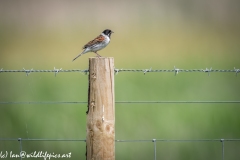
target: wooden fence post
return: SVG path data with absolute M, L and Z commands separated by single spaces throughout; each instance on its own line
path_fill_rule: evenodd
M 89 83 L 88 100 L 87 123 L 87 136 L 86 140 L 87 150 L 86 157 L 87 155 L 87 160 L 115 160 L 115 104 L 114 81 L 114 59 L 106 57 L 96 57 L 92 58 L 89 58 Z

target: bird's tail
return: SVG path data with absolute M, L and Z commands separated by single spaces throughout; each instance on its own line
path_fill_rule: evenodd
M 83 52 L 76 56 L 72 61 L 76 60 L 77 58 L 81 56 L 84 52 L 83 50 Z

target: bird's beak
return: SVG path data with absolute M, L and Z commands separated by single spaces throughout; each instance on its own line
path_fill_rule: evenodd
M 111 33 L 114 33 L 112 30 Z

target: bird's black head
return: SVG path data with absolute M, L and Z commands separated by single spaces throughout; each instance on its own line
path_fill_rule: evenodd
M 107 29 L 102 32 L 102 33 L 106 35 L 110 38 L 111 34 L 114 33 L 114 32 L 109 29 Z

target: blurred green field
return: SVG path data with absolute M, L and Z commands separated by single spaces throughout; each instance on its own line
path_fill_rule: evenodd
M 155 8 L 153 3 L 146 9 L 143 2 L 137 4 L 135 9 L 117 10 L 123 6 L 111 2 L 111 12 L 117 19 L 109 15 L 105 18 L 94 18 L 96 11 L 85 18 L 74 4 L 84 9 L 75 1 L 68 9 L 64 8 L 60 13 L 64 13 L 66 19 L 58 19 L 53 16 L 49 24 L 45 24 L 41 17 L 51 17 L 51 14 L 45 15 L 40 14 L 39 21 L 34 18 L 29 20 L 23 19 L 24 15 L 19 9 L 18 22 L 8 17 L 8 11 L 1 15 L 0 34 L 0 69 L 32 69 L 51 70 L 55 67 L 65 69 L 88 69 L 88 57 L 96 56 L 89 52 L 72 63 L 72 59 L 80 52 L 83 45 L 96 36 L 106 28 L 112 29 L 114 33 L 108 47 L 98 53 L 103 56 L 114 57 L 116 68 L 133 69 L 172 69 L 176 67 L 182 69 L 227 69 L 240 68 L 240 34 L 239 27 L 240 21 L 222 23 L 209 20 L 191 19 L 184 18 L 176 20 L 167 14 L 165 18 L 158 18 L 163 13 Z M 116 139 L 133 140 L 162 139 L 239 139 L 240 131 L 240 104 L 116 104 Z M 239 101 L 240 89 L 239 74 L 237 78 L 234 73 L 211 73 L 209 77 L 207 73 L 180 73 L 176 76 L 172 73 L 137 73 L 119 72 L 115 77 L 115 93 L 116 101 Z M 0 138 L 78 139 L 86 139 L 86 104 L 0 104 Z M 24 73 L 0 73 L 0 102 L 43 101 L 87 101 L 88 76 L 80 73 L 58 73 L 55 78 L 54 73 L 32 73 L 28 76 Z M 157 159 L 166 159 L 170 160 L 179 159 L 221 159 L 222 142 L 157 142 Z M 72 159 L 85 159 L 85 142 L 56 142 L 22 141 L 22 147 L 26 152 L 45 151 L 64 154 L 72 151 Z M 145 160 L 154 158 L 153 142 L 128 143 L 116 142 L 116 159 L 132 159 Z M 239 142 L 225 142 L 225 159 L 237 160 L 239 156 L 240 144 Z M 0 141 L 0 151 L 8 151 L 19 152 L 19 141 Z M 101 10 L 102 5 L 96 2 L 95 8 Z M 80 16 L 72 20 L 69 15 L 76 15 Z M 57 4 L 55 9 L 63 7 Z M 33 13 L 37 14 L 29 9 L 28 13 Z M 51 2 L 50 8 L 54 6 Z M 85 20 L 90 17 L 89 21 Z

